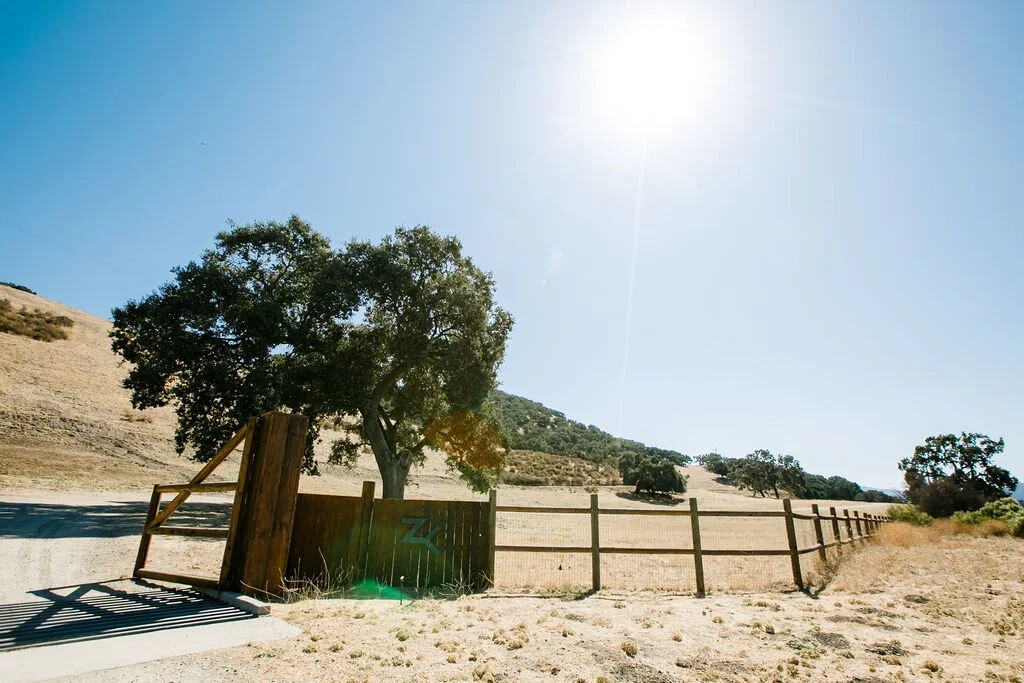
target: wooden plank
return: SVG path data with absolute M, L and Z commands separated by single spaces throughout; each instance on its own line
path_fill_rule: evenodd
M 591 546 L 580 546 L 576 547 L 564 546 L 545 546 L 523 545 L 498 545 L 495 552 L 553 552 L 558 553 L 562 552 L 569 553 L 584 553 L 589 555 L 592 550 Z
M 151 536 L 149 530 L 150 525 L 159 508 L 161 494 L 157 486 L 154 486 L 145 522 L 144 523 L 135 565 L 133 572 L 133 576 L 138 576 L 138 573 L 145 565 L 151 541 Z
M 215 538 L 227 538 L 229 530 L 225 528 L 188 527 L 178 526 L 161 526 L 150 531 L 150 535 L 162 535 Z
M 601 508 L 601 515 L 608 515 L 645 516 L 688 516 L 691 514 L 690 510 L 663 510 L 641 509 L 617 508 Z
M 364 481 L 362 485 L 360 515 L 360 525 L 358 529 L 358 544 L 356 556 L 357 566 L 357 579 L 366 578 L 369 566 L 368 545 L 370 537 L 374 507 L 374 497 L 375 481 Z
M 535 513 L 556 514 L 590 514 L 590 508 L 554 507 L 513 506 L 497 506 L 497 512 Z
M 826 562 L 827 558 L 820 513 L 818 504 L 812 504 L 814 531 L 819 550 L 819 557 L 822 562 Z
M 257 597 L 265 595 L 280 595 L 283 589 L 292 532 L 300 471 L 306 443 L 308 419 L 296 414 L 273 412 L 262 415 L 259 420 L 254 455 L 246 474 L 245 493 L 239 519 L 239 533 L 242 540 L 243 556 L 240 562 L 240 573 L 235 582 L 238 590 Z
M 705 556 L 739 557 L 768 556 L 784 556 L 791 555 L 791 551 L 787 549 L 741 550 L 711 549 L 703 549 L 701 553 Z
M 698 502 L 696 498 L 691 497 L 689 501 L 692 541 L 694 560 L 695 578 L 697 597 L 703 598 L 706 595 L 702 548 L 698 506 Z
M 248 431 L 248 425 L 241 428 L 187 484 L 191 486 L 202 483 L 209 474 L 225 459 L 229 456 L 245 437 Z M 181 492 L 157 515 L 149 526 L 150 528 L 161 525 L 189 496 L 190 492 L 186 490 Z
M 488 588 L 493 587 L 494 583 L 495 569 L 496 518 L 497 498 L 497 489 L 491 489 L 489 493 L 488 532 L 488 553 L 486 566 L 487 572 Z
M 691 548 L 660 548 L 638 547 L 608 547 L 606 546 L 601 548 L 601 553 L 606 554 L 621 554 L 638 555 L 642 554 L 651 555 L 694 555 L 695 551 Z
M 600 514 L 598 500 L 598 495 L 595 493 L 590 495 L 591 547 L 592 573 L 592 581 L 593 591 L 596 592 L 601 589 L 601 574 L 599 520 Z
M 762 518 L 783 517 L 787 516 L 784 511 L 748 511 L 726 510 L 713 510 L 707 511 L 701 510 L 701 517 L 743 517 Z
M 190 493 L 202 493 L 231 492 L 235 491 L 237 487 L 237 482 L 217 482 L 213 483 L 191 484 L 186 483 L 182 484 L 177 484 L 161 485 L 157 488 L 163 493 L 169 493 L 186 491 Z
M 170 573 L 145 569 L 136 570 L 136 576 L 140 578 L 163 581 L 213 589 L 218 589 L 218 581 L 212 578 Z
M 489 545 L 487 534 L 489 523 L 489 504 L 477 502 L 470 503 L 473 522 L 472 542 L 470 552 L 471 588 L 475 591 L 485 590 L 489 586 L 488 575 L 488 567 Z
M 466 554 L 465 550 L 466 524 L 466 519 L 462 502 L 457 502 L 455 508 L 455 538 L 453 539 L 455 547 L 455 583 L 461 586 L 465 586 L 467 582 L 466 573 Z
M 784 511 L 786 515 L 785 519 L 787 538 L 790 550 L 791 564 L 794 582 L 798 589 L 803 590 L 804 586 L 795 530 L 790 499 L 786 498 L 783 502 Z
M 855 520 L 856 533 L 858 538 L 863 538 L 864 535 L 859 511 L 854 511 L 853 513 Z
M 235 494 L 233 501 L 229 525 L 229 530 L 222 560 L 221 570 L 219 579 L 221 587 L 227 587 L 232 572 L 232 568 L 238 561 L 238 556 L 235 549 L 235 544 L 238 532 L 239 515 L 245 493 L 245 481 L 254 446 L 258 421 L 258 417 L 250 417 L 245 428 L 245 438 L 238 475 L 234 488 Z
M 845 523 L 849 540 L 855 540 L 853 532 L 852 522 L 849 510 L 845 509 L 843 510 L 845 521 Z

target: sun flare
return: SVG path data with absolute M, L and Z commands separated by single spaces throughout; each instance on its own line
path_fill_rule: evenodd
M 711 46 L 696 26 L 679 18 L 658 14 L 634 18 L 618 25 L 605 36 L 604 44 L 597 48 L 594 73 L 595 116 L 613 129 L 656 136 L 674 133 L 703 112 L 711 99 L 714 61 Z

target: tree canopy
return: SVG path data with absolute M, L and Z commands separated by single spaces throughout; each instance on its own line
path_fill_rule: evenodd
M 324 417 L 356 414 L 359 419 L 350 436 L 333 447 L 332 458 L 350 463 L 360 445 L 369 445 L 379 466 L 386 497 L 402 497 L 409 469 L 423 460 L 423 449 L 430 445 L 447 451 L 450 466 L 478 489 L 501 468 L 505 451 L 503 438 L 487 415 L 485 400 L 494 386 L 513 318 L 493 303 L 494 280 L 462 255 L 459 240 L 434 234 L 427 228 L 397 229 L 378 244 L 356 241 L 335 252 L 328 240 L 294 215 L 286 224 L 272 222 L 235 226 L 217 235 L 215 246 L 196 261 L 174 270 L 175 278 L 147 297 L 113 310 L 112 348 L 132 365 L 125 383 L 136 408 L 173 404 L 179 419 L 174 441 L 179 452 L 191 447 L 197 460 L 207 460 L 248 416 L 279 408 L 308 415 L 310 432 L 304 468 L 316 472 L 312 449 Z
M 645 454 L 638 454 L 627 450 L 622 456 L 619 462 L 619 468 L 625 485 L 635 485 L 635 494 L 646 492 L 651 494 L 674 493 L 684 493 L 686 489 L 685 481 L 670 461 Z
M 935 517 L 948 516 L 956 511 L 971 511 L 979 508 L 987 502 L 1007 496 L 1020 483 L 1007 470 L 994 464 L 993 458 L 1004 451 L 1005 444 L 1002 438 L 994 440 L 984 434 L 961 432 L 960 436 L 949 434 L 927 437 L 925 443 L 916 447 L 912 456 L 904 458 L 899 462 L 899 469 L 904 472 L 908 499 L 927 513 Z
M 656 459 L 665 460 L 682 466 L 691 462 L 689 457 L 676 451 L 649 446 L 639 442 L 616 437 L 592 425 L 587 425 L 567 418 L 565 414 L 525 398 L 496 390 L 491 397 L 495 418 L 502 424 L 509 436 L 509 444 L 512 449 L 537 451 L 559 455 L 569 455 L 604 464 L 615 465 L 624 453 L 643 454 Z
M 346 373 L 355 391 L 341 392 L 331 409 L 337 413 L 357 413 L 362 417 L 360 428 L 350 430 L 354 439 L 335 442 L 333 458 L 348 463 L 361 445 L 370 445 L 382 475 L 384 496 L 402 498 L 409 469 L 423 461 L 425 446 L 448 449 L 449 464 L 477 489 L 487 486 L 483 472 L 499 473 L 503 465 L 506 448 L 501 432 L 484 404 L 497 383 L 496 376 L 514 320 L 493 302 L 494 280 L 463 255 L 461 243 L 455 238 L 437 236 L 424 226 L 411 229 L 398 229 L 380 243 L 352 242 L 345 251 L 345 262 L 360 284 L 360 322 L 348 335 Z M 470 457 L 464 447 L 469 442 L 486 448 Z
M 804 472 L 797 460 L 790 455 L 776 455 L 765 449 L 758 449 L 741 460 L 731 475 L 731 479 L 739 488 L 752 490 L 755 495 L 765 496 L 770 491 L 779 499 L 781 489 L 785 489 L 795 496 L 802 495 L 804 483 Z

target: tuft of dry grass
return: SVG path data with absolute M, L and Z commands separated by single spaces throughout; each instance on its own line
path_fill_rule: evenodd
M 74 321 L 69 317 L 45 312 L 37 308 L 30 310 L 25 305 L 16 310 L 9 299 L 0 299 L 0 332 L 13 334 L 28 337 L 35 340 L 47 342 L 69 338 L 67 330 L 74 325 Z

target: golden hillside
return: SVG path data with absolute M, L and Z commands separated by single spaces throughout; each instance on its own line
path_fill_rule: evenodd
M 120 385 L 126 373 L 111 350 L 107 337 L 110 322 L 51 300 L 0 285 L 0 299 L 8 299 L 15 308 L 26 307 L 69 317 L 74 321 L 67 340 L 45 342 L 11 334 L 0 334 L 0 488 L 70 488 L 93 478 L 91 488 L 116 488 L 156 476 L 180 478 L 195 466 L 173 453 L 174 413 L 168 408 L 140 412 L 131 410 L 128 391 Z

